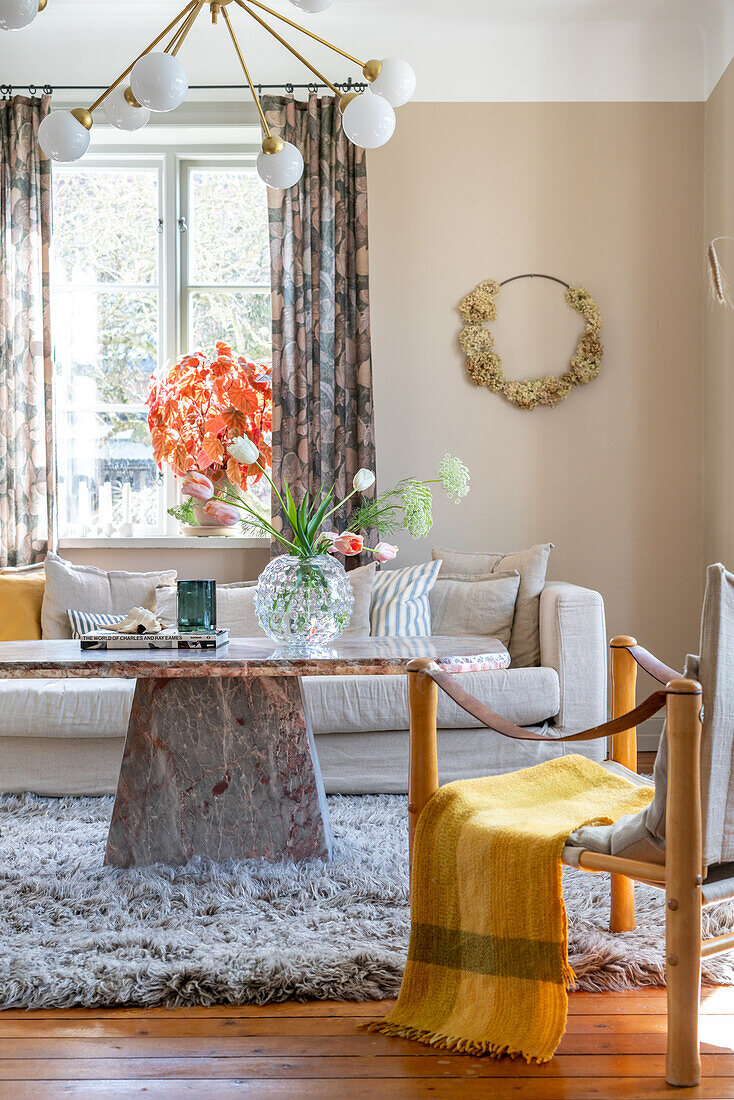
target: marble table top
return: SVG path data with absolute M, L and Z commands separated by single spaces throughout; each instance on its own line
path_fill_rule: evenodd
M 449 671 L 478 671 L 507 668 L 511 657 L 499 640 L 485 637 L 436 637 L 427 638 L 377 637 L 339 639 L 330 647 L 316 654 L 304 654 L 280 649 L 266 639 L 235 639 L 215 650 L 82 650 L 77 640 L 0 642 L 0 679 L 88 677 L 121 678 L 165 678 L 208 676 L 306 676 L 372 674 L 384 675 L 402 673 L 411 659 L 422 657 L 433 658 Z

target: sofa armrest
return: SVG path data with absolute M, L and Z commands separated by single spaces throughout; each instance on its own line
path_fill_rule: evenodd
M 603 599 L 598 592 L 567 583 L 553 582 L 545 585 L 540 598 L 540 664 L 554 668 L 558 674 L 560 686 L 560 709 L 554 722 L 558 734 L 575 732 L 602 724 L 606 720 L 607 678 L 607 650 L 605 617 Z

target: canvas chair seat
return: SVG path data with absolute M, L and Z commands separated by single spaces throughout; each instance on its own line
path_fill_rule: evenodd
M 701 782 L 704 867 L 712 869 L 734 862 L 734 577 L 720 563 L 708 566 L 701 623 L 700 656 L 687 656 L 684 676 L 700 681 L 703 689 L 703 721 L 701 741 Z M 667 738 L 664 730 L 654 768 L 655 795 L 650 805 L 639 814 L 625 818 L 610 826 L 581 828 L 569 837 L 568 848 L 583 849 L 658 863 L 665 863 L 665 827 L 667 780 Z
M 570 866 L 579 866 L 580 852 L 589 851 L 660 864 L 665 862 L 665 843 L 651 834 L 645 822 L 645 811 L 632 815 L 625 815 L 612 825 L 604 826 L 587 826 L 575 831 L 569 838 L 563 851 L 563 862 Z M 606 760 L 600 765 L 606 770 L 618 775 L 636 785 L 647 787 L 652 785 L 649 777 L 642 776 L 611 760 Z

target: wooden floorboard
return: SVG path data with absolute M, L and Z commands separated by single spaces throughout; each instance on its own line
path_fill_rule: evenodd
M 660 988 L 608 994 L 577 993 L 570 996 L 568 1027 L 555 1058 L 542 1067 L 515 1060 L 469 1057 L 361 1031 L 358 1025 L 385 1014 L 391 1002 L 351 1003 L 327 1002 L 167 1010 L 135 1008 L 0 1013 L 0 1100 L 45 1100 L 59 1097 L 120 1100 L 131 1096 L 162 1100 L 195 1096 L 202 1100 L 239 1097 L 267 1100 L 486 1100 L 654 1100 L 661 1097 L 695 1097 L 704 1100 L 734 1100 L 734 988 L 707 988 L 702 996 L 701 1031 L 704 1080 L 696 1089 L 677 1090 L 665 1085 L 665 991 Z

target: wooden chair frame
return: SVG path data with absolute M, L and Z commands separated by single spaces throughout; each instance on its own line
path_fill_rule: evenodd
M 488 727 L 505 736 L 523 740 L 570 741 L 611 737 L 611 759 L 637 772 L 636 723 L 665 706 L 668 744 L 668 773 L 665 865 L 579 850 L 577 865 L 586 871 L 611 871 L 610 931 L 621 932 L 635 929 L 634 880 L 646 881 L 666 890 L 666 973 L 668 1024 L 666 1079 L 669 1084 L 686 1087 L 699 1084 L 701 1073 L 698 1026 L 702 958 L 734 949 L 734 933 L 701 941 L 701 907 L 707 903 L 703 887 L 706 871 L 702 864 L 702 826 L 700 780 L 701 685 L 663 664 L 631 637 L 621 635 L 611 640 L 612 720 L 597 728 L 558 739 L 533 734 L 493 713 L 454 684 L 459 677 L 442 671 L 435 662 L 421 657 L 408 665 L 408 695 L 410 722 L 409 779 L 409 840 L 411 861 L 415 829 L 422 809 L 439 788 L 437 748 L 437 707 L 439 687 Z M 666 687 L 635 708 L 637 669 L 638 665 Z

